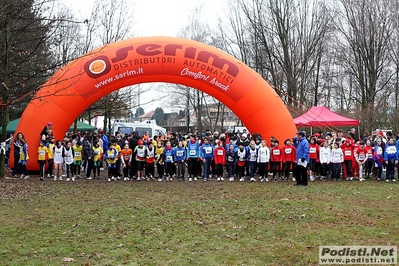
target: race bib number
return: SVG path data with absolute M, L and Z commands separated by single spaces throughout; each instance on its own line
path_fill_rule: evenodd
M 195 154 L 196 156 L 196 150 L 190 150 L 190 155 L 194 156 Z
M 348 150 L 346 150 L 345 153 L 346 156 L 351 156 L 352 155 L 352 151 Z
M 387 154 L 392 154 L 396 153 L 396 147 L 392 146 L 388 146 L 386 150 Z
M 255 154 L 251 154 L 250 159 L 251 161 L 252 159 L 252 161 L 256 159 L 256 155 Z
M 99 150 L 95 150 L 94 153 L 96 155 L 100 154 L 100 151 Z
M 212 153 L 212 148 L 211 147 L 207 147 L 206 149 L 205 147 L 205 153 L 208 154 Z
M 172 156 L 168 156 L 167 155 L 166 160 L 171 161 L 172 161 Z
M 223 150 L 218 150 L 217 153 L 217 155 L 221 156 L 222 154 L 223 156 Z
M 239 161 L 246 161 L 246 158 L 239 158 Z
M 75 152 L 75 157 L 80 157 L 81 156 L 81 152 Z
M 373 155 L 369 153 L 367 154 L 367 158 L 371 159 L 372 157 L 373 159 Z
M 234 157 L 230 156 L 229 155 L 228 160 L 229 162 L 233 162 L 234 161 Z
M 125 155 L 124 158 L 125 161 L 129 161 L 130 157 L 131 156 Z
M 45 151 L 44 150 L 40 150 L 39 153 L 40 156 L 44 156 L 45 155 Z
M 310 148 L 309 151 L 311 153 L 316 153 L 316 148 L 312 147 L 314 148 Z
M 359 155 L 359 160 L 364 160 L 365 158 L 364 154 L 360 154 L 362 155 Z
M 287 154 L 291 154 L 292 150 L 291 148 L 287 148 L 286 150 L 285 148 L 285 153 Z
M 184 152 L 185 151 L 178 151 L 177 150 L 176 155 L 180 157 L 183 156 Z
M 273 154 L 276 155 L 280 155 L 280 150 L 273 150 Z

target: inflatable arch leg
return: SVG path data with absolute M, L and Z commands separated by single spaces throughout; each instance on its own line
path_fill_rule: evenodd
M 239 60 L 216 48 L 193 40 L 169 37 L 143 37 L 125 40 L 103 46 L 73 61 L 56 72 L 41 88 L 34 99 L 29 103 L 22 116 L 16 132 L 23 132 L 29 145 L 29 160 L 28 169 L 38 169 L 37 158 L 37 149 L 40 139 L 39 134 L 48 121 L 52 121 L 56 139 L 62 139 L 68 128 L 79 115 L 88 107 L 102 97 L 118 89 L 135 84 L 151 82 L 165 82 L 185 85 L 202 91 L 212 96 L 220 101 L 233 111 L 243 122 L 250 132 L 260 133 L 267 141 L 272 135 L 281 141 L 294 136 L 296 129 L 292 117 L 280 98 L 263 78 Z

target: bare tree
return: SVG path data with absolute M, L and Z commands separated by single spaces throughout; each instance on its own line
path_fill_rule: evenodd
M 340 59 L 345 75 L 341 77 L 345 82 L 347 89 L 342 95 L 348 108 L 355 106 L 361 111 L 362 127 L 370 129 L 376 121 L 381 116 L 375 108 L 380 101 L 386 101 L 387 97 L 391 92 L 392 87 L 389 86 L 394 73 L 390 70 L 391 62 L 391 58 L 389 52 L 391 48 L 390 44 L 390 40 L 393 30 L 393 24 L 389 14 L 391 8 L 390 1 L 386 0 L 372 1 L 374 0 L 341 0 L 342 8 L 342 12 L 339 18 L 340 24 L 340 32 L 343 36 L 342 41 L 338 47 L 342 52 Z
M 134 17 L 130 1 L 122 0 L 115 1 L 113 0 L 108 0 L 104 1 L 96 1 L 93 6 L 91 18 L 88 22 L 86 41 L 86 48 L 89 49 L 94 45 L 104 45 L 131 37 L 132 37 L 134 33 L 132 29 L 134 22 Z M 130 87 L 112 93 L 104 97 L 97 103 L 93 106 L 89 107 L 87 111 L 91 117 L 90 111 L 98 112 L 104 115 L 104 129 L 108 128 L 111 118 L 120 113 L 121 111 L 117 109 L 122 100 L 126 105 L 122 105 L 122 109 L 127 108 L 131 95 L 130 90 L 135 87 Z

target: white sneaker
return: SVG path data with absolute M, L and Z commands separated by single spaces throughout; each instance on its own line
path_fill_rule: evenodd
M 222 177 L 221 176 L 220 181 L 224 181 L 224 178 Z
M 292 177 L 292 181 L 295 182 L 296 182 L 296 178 L 294 177 Z
M 75 182 L 75 177 L 72 177 L 72 181 Z
M 68 178 L 67 177 L 66 182 L 69 182 L 70 180 L 70 178 Z
M 25 180 L 30 178 L 28 174 L 27 176 L 24 177 Z
M 234 181 L 234 177 L 230 177 L 229 180 L 230 182 Z
M 269 179 L 267 178 L 264 179 L 266 180 L 264 181 L 269 182 Z
M 349 177 L 349 180 L 352 181 L 353 181 L 353 177 Z
M 108 182 L 111 182 L 111 178 L 108 178 Z
M 57 177 L 55 175 L 54 180 L 55 181 L 57 181 Z
M 242 182 L 244 182 L 244 177 L 241 177 L 239 181 Z
M 313 176 L 310 176 L 310 181 L 313 181 L 311 182 L 315 181 L 315 178 Z
M 62 181 L 62 177 L 59 177 L 59 180 Z
M 162 182 L 163 181 L 161 177 L 160 179 L 159 177 L 158 182 Z
M 253 176 L 250 180 L 252 182 L 256 182 L 256 180 Z
M 207 180 L 207 178 L 204 178 L 204 182 L 208 181 Z
M 396 181 L 395 177 L 394 179 L 392 179 L 393 182 L 397 182 Z
M 260 182 L 264 182 L 265 181 L 263 177 L 262 179 L 261 177 Z
M 387 179 L 386 178 L 386 182 L 389 182 L 391 180 Z
M 197 181 L 197 177 L 194 177 L 194 181 Z
M 190 177 L 188 181 L 191 182 L 192 182 L 192 178 Z
M 220 182 L 220 178 L 218 176 L 217 181 Z
M 91 177 L 86 178 L 89 180 L 90 180 L 94 179 Z
M 21 174 L 20 179 L 24 179 L 24 174 Z

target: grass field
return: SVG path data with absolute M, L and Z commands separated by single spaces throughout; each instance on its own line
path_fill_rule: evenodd
M 318 245 L 398 245 L 399 214 L 398 210 L 399 196 L 399 183 L 377 182 L 369 180 L 365 182 L 313 182 L 307 187 L 293 187 L 293 182 L 270 183 L 228 182 L 180 182 L 160 183 L 151 181 L 109 182 L 102 180 L 82 180 L 72 183 L 50 181 L 40 182 L 35 177 L 28 180 L 0 179 L 0 265 L 318 265 Z

